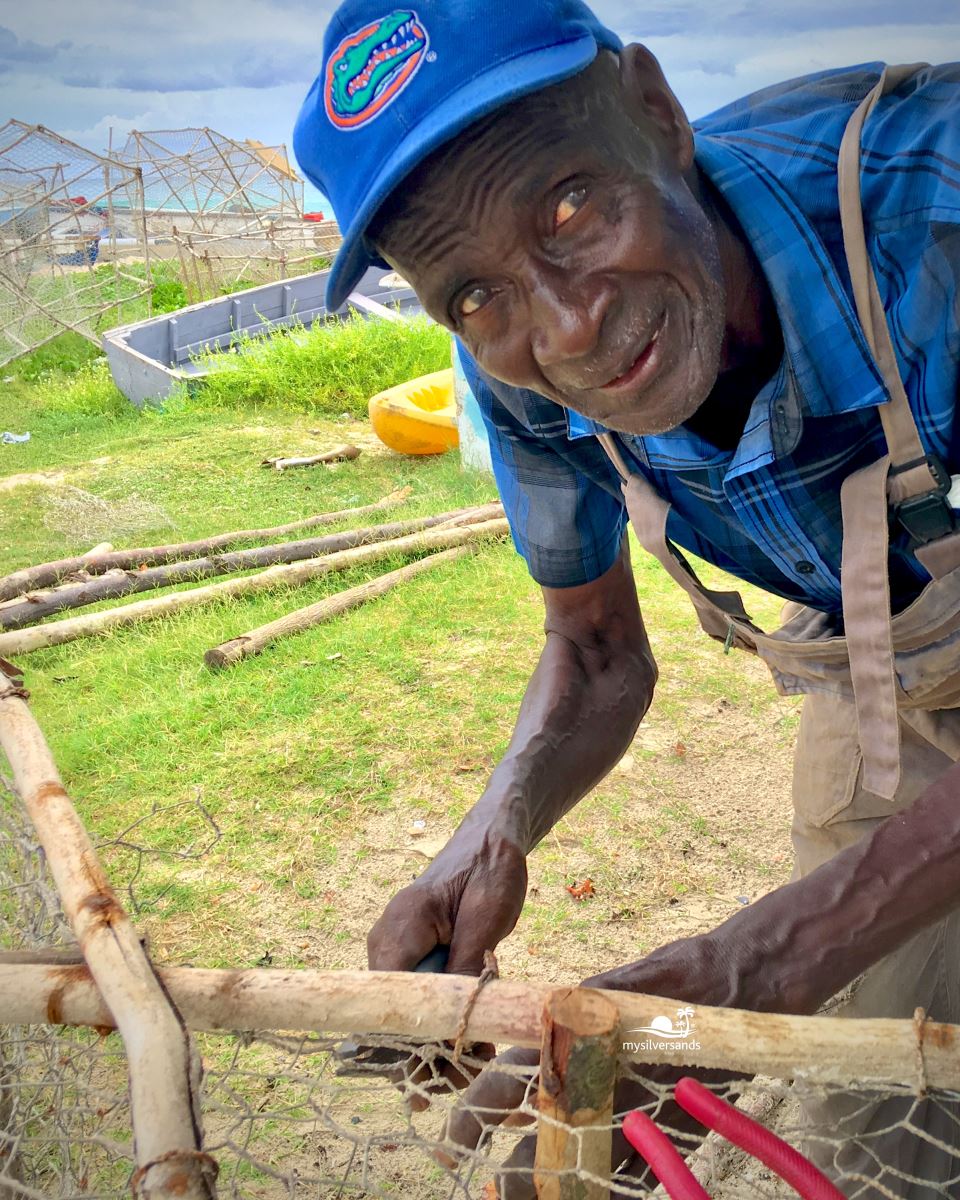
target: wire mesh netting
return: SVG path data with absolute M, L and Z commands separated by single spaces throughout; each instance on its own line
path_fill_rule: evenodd
M 260 1030 L 200 1032 L 193 1035 L 203 1065 L 202 1106 L 205 1150 L 219 1163 L 218 1193 L 230 1197 L 422 1197 L 426 1200 L 510 1200 L 531 1196 L 535 1122 L 549 1120 L 538 1107 L 538 1070 L 532 1060 L 491 1064 L 481 1049 L 468 1047 L 454 1066 L 451 1044 L 397 1036 Z M 0 1027 L 0 1197 L 128 1196 L 135 1165 L 122 1042 L 110 1030 L 35 1024 Z M 821 1164 L 847 1197 L 923 1200 L 960 1195 L 960 1093 L 942 1090 L 919 1094 L 917 1081 L 881 1086 L 853 1079 L 844 1085 L 818 1083 L 815 1065 L 799 1063 L 790 1080 L 703 1075 L 712 1091 Z M 784 1200 L 797 1194 L 769 1168 L 684 1115 L 674 1101 L 674 1084 L 684 1069 L 646 1066 L 621 1059 L 613 1120 L 573 1131 L 581 1149 L 563 1176 L 617 1197 L 667 1196 L 619 1135 L 624 1114 L 642 1108 L 673 1140 L 713 1200 Z M 63 985 L 87 972 L 73 945 L 43 858 L 9 785 L 0 792 L 0 944 L 5 951 L 45 951 L 48 977 Z M 138 885 L 152 851 L 148 832 L 157 810 L 100 846 L 133 913 L 146 910 Z M 587 1137 L 613 1125 L 613 1175 L 601 1178 L 584 1163 Z M 201 856 L 220 834 L 201 805 L 196 811 L 196 833 L 182 857 Z M 343 985 L 344 1022 L 348 1027 L 351 1009 L 349 986 Z M 495 1075 L 508 1090 L 496 1098 L 487 1090 Z M 285 987 L 297 988 L 297 972 L 286 972 Z M 212 994 L 202 1004 L 207 1013 L 217 1010 Z M 47 1001 L 48 1020 L 57 1020 L 53 998 Z
M 0 129 L 0 365 L 28 352 L 70 329 L 96 342 L 101 329 L 122 319 L 123 305 L 149 293 L 150 283 L 140 175 L 134 168 L 76 145 L 44 128 L 11 120 Z
M 130 133 L 118 156 L 142 171 L 147 225 L 162 255 L 166 244 L 175 250 L 189 299 L 195 300 L 239 284 L 266 282 L 314 268 L 314 260 L 330 258 L 339 244 L 339 235 L 330 222 L 317 223 L 303 219 L 303 183 L 289 164 L 285 146 L 267 146 L 255 140 L 238 141 L 205 128 Z
M 168 227 L 160 220 L 165 213 L 179 218 L 181 229 L 212 232 L 232 217 L 238 218 L 237 227 L 244 221 L 266 221 L 286 217 L 299 217 L 302 213 L 302 182 L 289 165 L 284 147 L 268 147 L 257 141 L 239 142 L 208 128 L 131 132 L 118 154 L 119 160 L 142 170 L 145 206 L 150 226 L 160 231 Z

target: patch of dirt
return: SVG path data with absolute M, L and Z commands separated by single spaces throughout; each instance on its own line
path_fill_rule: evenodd
M 50 529 L 83 541 L 95 541 L 109 540 L 119 542 L 143 531 L 174 527 L 173 523 L 164 510 L 154 503 L 132 493 L 118 501 L 110 501 L 74 486 L 67 486 L 45 500 L 44 524 Z
M 58 471 L 39 471 L 37 472 L 13 474 L 0 479 L 0 492 L 11 491 L 19 487 L 24 486 L 58 487 L 66 480 L 66 473 Z

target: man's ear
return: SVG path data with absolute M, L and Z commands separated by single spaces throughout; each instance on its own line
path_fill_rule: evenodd
M 694 154 L 693 134 L 684 110 L 667 83 L 657 59 L 647 48 L 639 44 L 630 44 L 619 52 L 620 80 L 628 111 L 634 120 L 641 128 L 652 121 L 662 136 L 665 146 L 681 172 L 686 172 L 692 166 Z

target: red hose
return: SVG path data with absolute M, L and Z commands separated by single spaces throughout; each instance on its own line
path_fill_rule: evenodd
M 842 1193 L 805 1157 L 783 1140 L 690 1077 L 684 1077 L 675 1085 L 675 1099 L 683 1109 L 703 1124 L 766 1165 L 793 1188 L 803 1200 L 845 1200 Z
M 626 1115 L 623 1124 L 623 1133 L 632 1146 L 642 1155 L 659 1181 L 663 1184 L 672 1200 L 711 1200 L 708 1194 L 701 1186 L 669 1139 L 645 1112 L 635 1110 Z

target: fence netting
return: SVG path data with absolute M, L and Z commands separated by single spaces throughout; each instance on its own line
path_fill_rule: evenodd
M 95 154 L 43 128 L 11 120 L 0 128 L 0 365 L 38 348 L 64 332 L 72 331 L 98 343 L 101 331 L 121 322 L 137 300 L 151 292 L 141 176 L 137 170 L 109 156 Z
M 260 1029 L 256 1033 L 203 1032 L 193 1035 L 203 1066 L 202 1105 L 205 1150 L 219 1163 L 218 1194 L 233 1197 L 419 1197 L 425 1200 L 505 1200 L 534 1195 L 530 1175 L 537 1108 L 537 1068 L 494 1066 L 467 1047 L 458 1069 L 469 1075 L 497 1070 L 515 1078 L 520 1100 L 510 1121 L 486 1105 L 464 1106 L 464 1093 L 450 1083 L 451 1044 L 372 1035 L 362 1036 L 359 1050 L 344 1044 L 350 1035 Z M 5 1026 L 0 1012 L 0 1197 L 127 1197 L 134 1164 L 123 1045 L 114 1031 L 52 1025 Z M 936 1089 L 919 1096 L 916 1080 L 880 1087 L 854 1080 L 844 1087 L 812 1082 L 800 1068 L 791 1079 L 709 1077 L 709 1088 L 825 1167 L 844 1196 L 866 1200 L 960 1196 L 960 1093 Z M 759 1161 L 681 1117 L 671 1097 L 680 1069 L 644 1066 L 623 1060 L 613 1123 L 619 1129 L 625 1112 L 641 1107 L 673 1141 L 713 1200 L 784 1200 L 797 1194 Z M 0 950 L 53 951 L 50 971 L 82 970 L 41 853 L 8 785 L 0 789 Z M 668 1196 L 615 1138 L 614 1173 L 604 1180 L 580 1165 L 568 1169 L 587 1197 L 591 1183 L 618 1197 Z M 137 881 L 149 849 L 146 825 L 128 829 L 109 845 L 118 854 L 113 867 L 117 889 L 137 911 Z M 459 1129 L 475 1129 L 477 1145 L 456 1149 L 445 1135 L 453 1113 Z M 198 837 L 185 854 L 197 855 L 218 831 L 201 813 Z M 813 1124 L 812 1111 L 829 1107 L 827 1123 Z M 127 878 L 116 877 L 117 863 L 126 863 Z

